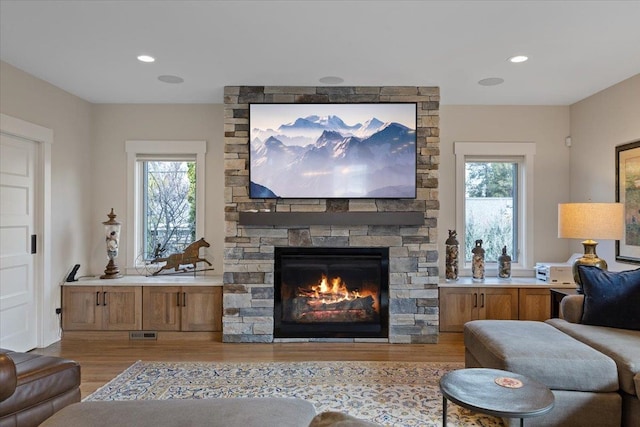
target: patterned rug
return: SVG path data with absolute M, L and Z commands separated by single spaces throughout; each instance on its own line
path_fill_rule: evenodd
M 450 370 L 462 368 L 463 364 L 447 363 L 372 362 L 284 362 L 262 363 L 225 363 L 209 362 L 195 363 L 143 362 L 139 361 L 101 388 L 83 400 L 87 401 L 116 400 L 161 399 L 256 397 L 297 397 L 313 403 L 318 413 L 329 410 L 339 411 L 386 426 L 408 427 L 413 426 L 442 426 L 442 398 L 438 384 L 440 377 Z M 476 426 L 495 427 L 504 425 L 498 418 L 472 413 L 450 402 L 447 420 L 449 426 Z

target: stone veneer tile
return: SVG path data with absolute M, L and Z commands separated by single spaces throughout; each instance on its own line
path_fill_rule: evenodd
M 375 212 L 378 210 L 375 201 L 368 200 L 364 201 L 356 200 L 349 200 L 349 204 L 348 208 L 350 211 L 363 212 Z
M 267 86 L 263 88 L 265 94 L 288 94 L 292 95 L 309 94 L 316 94 L 316 87 L 296 86 Z
M 252 307 L 270 307 L 272 311 L 273 309 L 275 304 L 274 303 L 274 299 L 272 298 L 270 299 L 252 299 L 251 301 Z M 273 317 L 271 317 L 271 320 L 273 320 Z
M 345 247 L 349 246 L 349 236 L 331 236 L 327 237 L 311 237 L 312 242 L 312 246 L 323 247 Z M 361 245 L 355 245 L 358 246 L 363 246 Z
M 225 229 L 223 317 L 223 342 L 273 342 L 273 255 L 275 246 L 335 246 L 340 247 L 381 246 L 390 248 L 390 306 L 388 339 L 343 339 L 349 342 L 434 343 L 438 338 L 438 247 L 437 243 L 439 139 L 439 87 L 367 87 L 229 86 L 224 89 L 225 175 Z M 418 107 L 417 150 L 417 198 L 413 200 L 363 199 L 346 200 L 342 199 L 253 200 L 248 198 L 248 172 L 247 168 L 249 131 L 248 102 L 416 102 Z M 287 228 L 283 227 L 244 227 L 238 225 L 238 212 L 252 209 L 267 209 L 278 212 L 375 212 L 424 211 L 425 225 L 418 227 L 378 226 L 308 226 Z M 337 341 L 333 339 L 277 339 L 276 342 Z

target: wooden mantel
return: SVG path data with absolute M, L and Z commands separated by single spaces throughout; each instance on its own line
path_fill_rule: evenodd
M 359 225 L 401 225 L 408 226 L 415 225 L 419 226 L 424 224 L 424 212 L 239 212 L 239 224 L 247 226 L 294 226 L 317 225 L 334 225 L 338 226 Z

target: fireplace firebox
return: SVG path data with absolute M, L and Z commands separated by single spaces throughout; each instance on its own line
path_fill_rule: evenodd
M 275 248 L 274 291 L 274 338 L 388 338 L 389 252 L 388 248 L 377 248 L 282 247 Z

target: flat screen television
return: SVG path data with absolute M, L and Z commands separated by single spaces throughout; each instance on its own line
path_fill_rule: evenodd
M 250 198 L 416 198 L 416 141 L 417 103 L 387 103 L 269 104 L 249 104 L 250 151 L 249 158 Z

